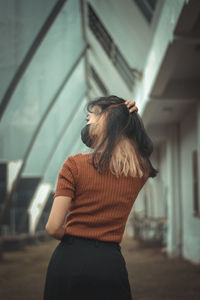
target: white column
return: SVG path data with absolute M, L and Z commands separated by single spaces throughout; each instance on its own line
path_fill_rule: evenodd
M 168 126 L 168 138 L 166 156 L 167 154 L 167 164 L 168 168 L 167 173 L 167 178 L 166 178 L 169 187 L 168 192 L 168 197 L 167 201 L 168 205 L 167 211 L 168 215 L 167 244 L 167 252 L 170 257 L 180 256 L 182 251 L 181 249 L 182 245 L 182 212 L 181 201 L 180 178 L 180 152 L 179 145 L 180 147 L 179 136 L 179 123 Z

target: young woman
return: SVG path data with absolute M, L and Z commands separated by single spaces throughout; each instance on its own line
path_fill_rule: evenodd
M 87 153 L 80 153 L 68 157 L 64 163 L 59 173 L 54 200 L 46 227 L 48 234 L 60 241 L 52 255 L 47 269 L 43 300 L 77 300 L 81 299 L 94 300 L 132 300 L 131 292 L 126 264 L 121 251 L 120 243 L 122 239 L 127 219 L 138 194 L 149 177 L 155 177 L 158 171 L 153 168 L 149 158 L 153 150 L 153 143 L 146 133 L 141 119 L 137 113 L 138 109 L 135 105 L 135 101 L 130 101 L 114 96 L 97 98 L 87 104 L 88 113 L 86 126 L 81 131 L 82 142 L 92 149 Z M 69 212 L 63 226 L 64 219 L 68 210 Z

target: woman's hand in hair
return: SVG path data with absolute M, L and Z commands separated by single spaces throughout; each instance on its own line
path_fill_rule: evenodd
M 137 113 L 138 109 L 138 107 L 134 104 L 137 103 L 133 100 L 125 100 L 125 103 L 128 108 L 129 108 L 129 109 L 130 114 L 131 112 L 136 111 Z

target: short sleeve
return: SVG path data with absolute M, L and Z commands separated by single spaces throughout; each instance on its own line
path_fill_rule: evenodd
M 69 156 L 67 160 L 64 163 L 59 173 L 57 183 L 56 190 L 54 195 L 54 199 L 57 196 L 67 196 L 73 198 L 75 198 L 76 186 L 77 171 L 77 167 L 75 162 L 72 156 Z

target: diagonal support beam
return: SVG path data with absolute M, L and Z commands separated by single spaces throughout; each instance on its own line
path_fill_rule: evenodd
M 39 133 L 42 126 L 46 119 L 47 115 L 48 115 L 59 96 L 67 82 L 78 65 L 80 61 L 84 56 L 87 50 L 88 46 L 86 46 L 78 58 L 75 62 L 71 69 L 66 76 L 64 80 L 48 106 L 36 129 L 33 135 L 25 154 L 23 162 L 16 179 L 13 185 L 10 193 L 6 196 L 2 210 L 0 214 L 0 226 L 3 224 L 6 212 L 9 207 L 10 203 L 20 181 L 20 178 L 23 171 L 25 167 L 27 160 L 32 148 L 35 141 Z
M 31 61 L 36 52 L 46 35 L 48 31 L 52 25 L 55 20 L 57 16 L 60 12 L 63 6 L 67 0 L 58 0 L 52 11 L 46 20 L 34 41 L 33 42 L 21 64 L 19 66 L 13 78 L 10 83 L 9 87 L 4 95 L 0 105 L 0 122 L 2 118 L 2 117 L 17 86 L 22 77 Z
M 43 169 L 43 174 L 44 174 L 47 168 L 49 163 L 51 160 L 53 156 L 55 151 L 63 137 L 67 129 L 67 128 L 71 122 L 72 122 L 75 115 L 80 105 L 80 102 L 84 97 L 87 93 L 87 89 L 81 96 L 77 105 L 73 110 L 71 114 L 71 116 L 65 123 L 62 130 L 61 131 L 58 138 L 55 141 L 51 151 L 50 152 L 47 157 L 45 165 Z M 28 203 L 27 204 L 27 208 L 25 212 L 21 218 L 20 224 L 19 225 L 19 231 L 22 232 L 25 225 L 26 219 L 28 215 L 28 211 L 30 202 Z M 30 201 L 32 200 L 31 198 Z M 42 179 L 41 180 L 42 182 Z

